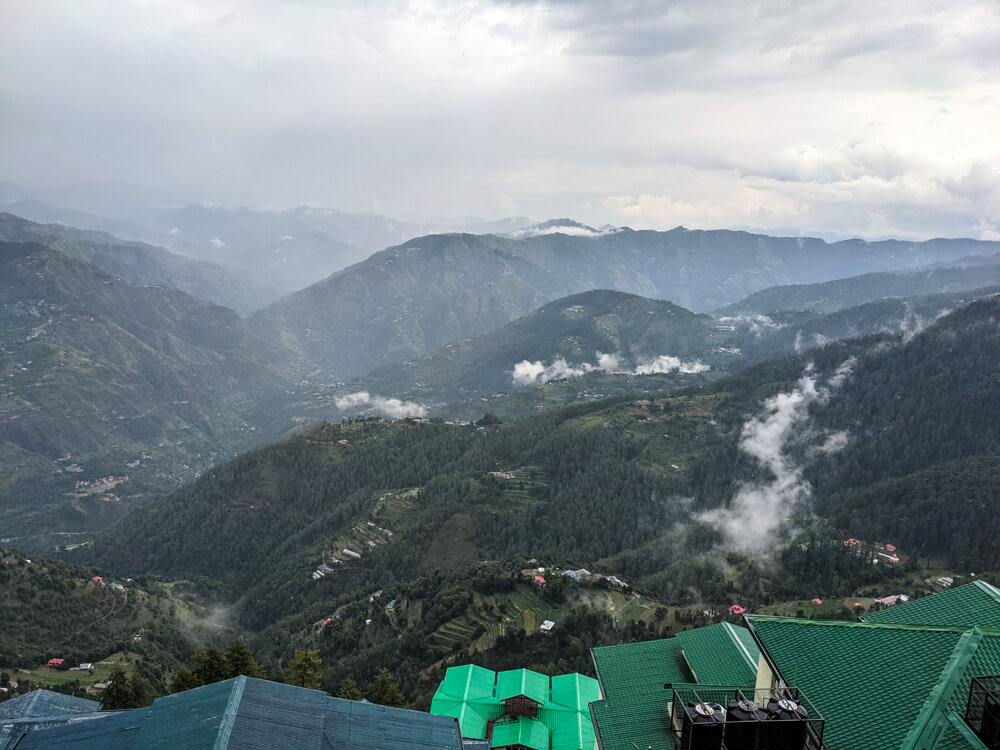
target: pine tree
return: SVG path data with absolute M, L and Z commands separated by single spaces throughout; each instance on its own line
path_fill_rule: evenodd
M 266 676 L 264 671 L 256 661 L 248 648 L 242 642 L 234 640 L 229 643 L 225 657 L 228 677 L 235 677 L 241 675 L 262 679 Z
M 116 666 L 112 671 L 102 699 L 102 709 L 111 710 L 129 709 L 141 707 L 149 703 L 149 687 L 145 680 L 136 675 L 129 676 L 121 666 Z
M 229 678 L 229 669 L 225 657 L 219 650 L 212 647 L 206 647 L 199 650 L 195 657 L 195 665 L 192 672 L 201 685 L 208 685 Z
M 170 693 L 176 693 L 202 686 L 202 684 L 190 669 L 182 666 L 175 674 L 170 684 Z
M 285 683 L 313 689 L 320 689 L 320 672 L 321 662 L 318 650 L 301 649 L 296 651 L 288 666 L 285 677 Z
M 351 678 L 345 678 L 342 682 L 339 690 L 338 697 L 342 699 L 358 701 L 363 699 L 363 695 L 358 686 L 357 682 Z
M 406 700 L 392 674 L 387 668 L 383 667 L 379 672 L 376 677 L 374 685 L 369 695 L 369 699 L 371 702 L 383 705 L 399 707 L 406 707 Z

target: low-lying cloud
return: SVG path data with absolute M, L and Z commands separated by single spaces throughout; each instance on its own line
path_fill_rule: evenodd
M 415 402 L 404 401 L 397 398 L 388 398 L 376 395 L 372 395 L 366 391 L 360 391 L 335 398 L 336 408 L 341 411 L 358 413 L 363 412 L 376 413 L 391 418 L 399 418 L 411 416 L 424 416 L 428 413 L 427 407 Z
M 687 374 L 696 374 L 711 370 L 710 366 L 697 360 L 685 361 L 671 355 L 661 355 L 654 357 L 639 358 L 634 369 L 627 369 L 623 366 L 621 353 L 603 353 L 599 351 L 595 353 L 596 363 L 569 364 L 564 357 L 556 357 L 549 365 L 540 360 L 530 361 L 526 359 L 514 365 L 512 375 L 514 384 L 520 386 L 540 385 L 555 380 L 578 377 L 597 370 L 615 374 L 628 374 L 643 375 L 676 372 Z
M 667 373 L 677 371 L 686 374 L 695 374 L 711 370 L 710 366 L 697 360 L 683 361 L 676 357 L 669 355 L 661 355 L 653 359 L 641 360 L 635 369 L 635 373 L 640 375 L 647 374 Z
M 761 552 L 774 547 L 779 529 L 811 498 L 812 487 L 803 475 L 804 466 L 800 465 L 790 449 L 806 441 L 823 440 L 806 455 L 836 452 L 847 444 L 847 433 L 818 433 L 812 428 L 809 410 L 813 404 L 825 404 L 850 375 L 856 360 L 852 358 L 840 365 L 834 374 L 823 385 L 810 364 L 806 369 L 795 388 L 765 400 L 762 413 L 748 420 L 743 426 L 740 448 L 770 474 L 770 480 L 748 482 L 741 485 L 728 507 L 715 509 L 699 515 L 699 520 L 714 526 L 723 533 L 728 547 L 745 552 Z

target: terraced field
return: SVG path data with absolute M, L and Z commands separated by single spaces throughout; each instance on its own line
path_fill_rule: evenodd
M 483 651 L 493 646 L 499 636 L 509 631 L 523 628 L 526 633 L 537 633 L 542 621 L 551 620 L 557 623 L 575 607 L 586 606 L 607 612 L 620 624 L 635 621 L 656 621 L 656 610 L 663 605 L 656 601 L 615 591 L 575 587 L 562 605 L 555 605 L 544 600 L 535 586 L 525 582 L 511 591 L 487 596 L 476 594 L 472 605 L 466 613 L 438 628 L 431 637 L 436 644 L 451 647 L 464 643 L 473 643 L 469 651 Z M 473 638 L 478 629 L 481 634 Z
M 342 562 L 350 561 L 352 557 L 344 554 L 343 549 L 349 549 L 361 555 L 378 546 L 393 541 L 407 516 L 416 506 L 415 500 L 418 490 L 414 488 L 386 491 L 374 497 L 374 503 L 368 514 L 360 518 L 352 528 L 333 542 L 331 554 L 333 558 Z

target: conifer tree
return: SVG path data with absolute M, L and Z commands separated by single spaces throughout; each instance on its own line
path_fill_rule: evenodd
M 357 701 L 362 700 L 364 696 L 358 686 L 357 682 L 351 678 L 345 678 L 342 682 L 339 690 L 338 697 L 344 699 Z
M 406 707 L 406 700 L 392 674 L 387 668 L 383 667 L 379 672 L 376 677 L 372 690 L 369 695 L 369 699 L 371 702 L 383 705 L 399 707 Z
M 301 649 L 296 651 L 294 657 L 289 663 L 285 678 L 286 683 L 312 689 L 320 689 L 320 674 L 321 662 L 318 649 Z

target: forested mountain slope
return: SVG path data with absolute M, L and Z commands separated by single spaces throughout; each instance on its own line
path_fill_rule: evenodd
M 210 262 L 194 260 L 145 243 L 124 241 L 108 233 L 82 230 L 57 224 L 37 224 L 12 214 L 0 213 L 0 241 L 15 242 L 35 242 L 55 249 L 73 258 L 93 264 L 129 283 L 141 286 L 170 286 L 200 299 L 231 308 L 245 314 L 261 306 L 261 291 L 245 280 Z
M 381 369 L 357 381 L 357 385 L 375 392 L 434 402 L 455 402 L 475 395 L 509 390 L 590 371 L 621 372 L 644 368 L 647 372 L 677 372 L 683 367 L 690 374 L 711 370 L 728 370 L 737 356 L 728 349 L 736 335 L 721 328 L 714 318 L 690 312 L 667 301 L 658 301 L 611 290 L 595 290 L 558 299 L 494 332 L 477 338 L 454 341 L 424 357 Z M 526 361 L 535 367 L 514 368 Z M 542 373 L 535 362 L 546 368 Z
M 780 310 L 804 310 L 819 313 L 829 313 L 883 299 L 969 291 L 983 287 L 1000 284 L 1000 265 L 952 267 L 944 266 L 905 272 L 887 272 L 867 274 L 820 283 L 779 286 L 761 290 L 715 312 L 720 315 L 735 315 L 741 313 L 768 313 Z
M 0 401 L 0 444 L 4 469 L 0 474 L 0 522 L 7 537 L 98 529 L 125 510 L 131 499 L 173 486 L 225 457 L 254 444 L 261 413 L 282 389 L 285 353 L 259 340 L 233 311 L 197 299 L 168 287 L 136 287 L 98 268 L 41 245 L 0 242 L 0 336 L 3 397 Z
M 552 234 L 516 239 L 465 234 L 429 235 L 388 249 L 259 311 L 249 321 L 261 335 L 294 349 L 321 369 L 323 376 L 338 379 L 358 376 L 377 367 L 404 361 L 460 338 L 486 334 L 556 298 L 595 288 L 612 289 L 663 299 L 695 311 L 711 309 L 773 284 L 823 281 L 875 270 L 906 269 L 991 249 L 993 245 L 969 240 L 935 240 L 921 243 L 845 241 L 834 245 L 808 238 L 779 238 L 724 231 L 690 231 L 680 228 L 666 232 L 621 230 L 592 237 Z
M 698 560 L 715 545 L 728 545 L 725 528 L 703 512 L 731 506 L 748 486 L 767 502 L 782 502 L 782 488 L 799 487 L 787 507 L 763 505 L 752 512 L 808 519 L 812 510 L 837 533 L 865 537 L 878 527 L 881 504 L 857 502 L 858 493 L 879 482 L 902 481 L 922 486 L 930 468 L 966 459 L 972 484 L 989 486 L 994 456 L 1000 453 L 999 400 L 995 363 L 1000 360 L 1000 299 L 975 301 L 911 337 L 885 336 L 842 342 L 800 356 L 767 362 L 707 387 L 640 400 L 630 397 L 546 411 L 511 425 L 460 426 L 407 420 L 322 426 L 219 466 L 165 500 L 131 513 L 85 551 L 86 558 L 119 571 L 179 577 L 202 575 L 221 580 L 239 600 L 242 622 L 257 629 L 315 601 L 332 601 L 449 565 L 486 559 L 545 559 L 568 565 L 605 564 L 667 602 L 688 601 L 694 584 L 706 601 L 724 601 L 729 586 L 714 557 Z M 992 528 L 964 505 L 941 503 L 933 521 L 959 530 L 970 542 L 961 559 L 980 565 L 997 564 L 986 538 Z M 925 534 L 927 492 L 901 496 L 896 515 L 920 554 L 953 555 L 939 535 Z M 741 443 L 753 425 L 782 413 L 789 423 L 771 432 L 773 453 L 748 453 Z M 802 577 L 790 577 L 769 595 L 801 596 Z M 769 546 L 780 545 L 780 529 L 765 529 Z M 998 510 L 983 492 L 983 519 Z M 331 571 L 315 578 L 324 563 Z
M 53 658 L 64 659 L 66 668 L 83 662 L 96 663 L 116 652 L 130 651 L 139 672 L 159 691 L 165 690 L 168 683 L 166 672 L 190 657 L 193 647 L 174 616 L 178 602 L 170 597 L 164 587 L 132 581 L 92 580 L 94 572 L 52 559 L 29 558 L 15 550 L 0 548 L 0 606 L 4 615 L 0 619 L 0 669 L 9 674 L 18 669 L 35 669 Z M 49 671 L 61 683 L 72 677 L 74 673 Z
M 295 409 L 330 414 L 345 394 L 362 391 L 397 397 L 428 408 L 430 413 L 452 419 L 475 419 L 486 410 L 511 419 L 533 414 L 540 408 L 629 393 L 646 393 L 704 384 L 763 360 L 806 351 L 837 340 L 881 333 L 912 334 L 939 317 L 974 300 L 1000 292 L 1000 286 L 953 293 L 886 299 L 829 313 L 791 311 L 713 317 L 691 313 L 668 302 L 603 290 L 587 292 L 557 300 L 493 333 L 481 337 L 456 341 L 417 359 L 380 369 L 328 392 L 318 387 L 298 395 Z M 354 417 L 358 410 L 345 409 L 343 414 Z

